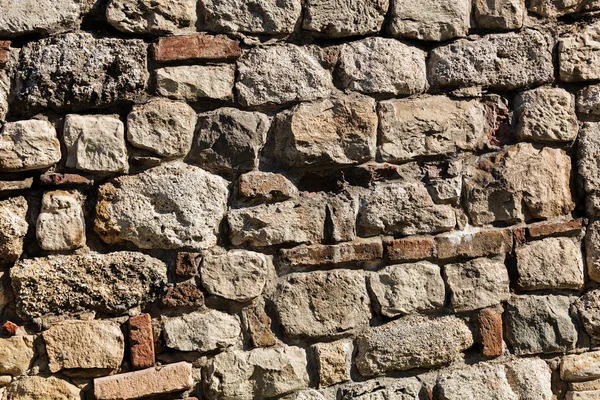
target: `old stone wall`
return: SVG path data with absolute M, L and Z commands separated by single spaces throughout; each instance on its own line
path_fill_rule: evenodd
M 0 0 L 0 399 L 5 400 L 124 400 L 136 398 L 218 400 L 599 400 L 600 391 L 600 83 L 600 0 Z

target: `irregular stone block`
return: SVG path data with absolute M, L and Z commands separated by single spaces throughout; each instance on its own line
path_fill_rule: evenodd
M 583 0 L 529 0 L 527 6 L 529 11 L 544 17 L 556 18 L 571 13 L 576 12 L 584 2 Z
M 1 40 L 0 43 L 0 66 L 4 66 L 10 61 L 11 47 L 11 41 L 9 40 Z
M 364 376 L 373 376 L 395 371 L 402 371 L 417 368 L 428 368 L 448 364 L 461 356 L 461 352 L 474 344 L 471 332 L 464 321 L 453 316 L 430 317 L 411 315 L 365 331 L 357 339 L 358 353 L 356 357 L 356 365 L 360 374 Z
M 590 290 L 576 300 L 575 305 L 580 314 L 584 329 L 591 338 L 596 340 L 600 340 L 600 290 Z
M 177 253 L 176 268 L 175 273 L 177 277 L 182 278 L 190 278 L 198 274 L 198 268 L 201 261 L 201 255 L 198 253 L 182 252 Z
M 362 241 L 342 243 L 335 245 L 303 245 L 289 249 L 280 249 L 281 260 L 291 267 L 315 266 L 351 263 L 362 263 L 372 261 L 377 261 L 383 259 L 383 248 L 382 243 L 378 240 L 371 240 L 367 241 Z
M 588 215 L 595 216 L 600 216 L 600 167 L 597 162 L 598 157 L 600 157 L 600 123 L 596 122 L 584 122 L 581 127 L 578 138 L 577 159 L 578 174 L 582 185 L 587 195 L 586 202 L 586 210 Z
M 527 30 L 518 33 L 492 34 L 476 40 L 463 39 L 448 45 L 436 48 L 431 53 L 428 65 L 431 86 L 450 87 L 467 87 L 478 86 L 486 88 L 501 90 L 512 90 L 524 87 L 538 86 L 542 84 L 551 82 L 554 78 L 554 71 L 552 59 L 552 45 L 550 39 L 540 32 L 533 30 Z
M 309 0 L 305 5 L 305 12 L 303 24 L 303 28 L 331 38 L 337 38 L 358 35 L 365 35 L 379 32 L 380 31 L 389 7 L 390 0 Z
M 266 313 L 264 307 L 264 301 L 257 301 L 242 310 L 242 319 L 246 330 L 254 347 L 269 347 L 273 346 L 277 343 L 277 339 L 271 329 L 271 318 Z
M 9 399 L 20 400 L 33 399 L 37 398 L 47 400 L 81 400 L 81 390 L 72 384 L 62 379 L 57 378 L 53 376 L 48 377 L 36 376 L 22 376 L 14 381 L 6 387 L 5 397 Z
M 275 124 L 274 140 L 275 144 L 274 155 L 281 163 L 290 167 L 320 166 L 357 164 L 368 161 L 374 158 L 377 144 L 377 130 L 378 120 L 373 99 L 361 96 L 340 96 L 312 103 L 302 103 L 287 111 L 282 112 L 276 117 Z
M 345 89 L 356 91 L 367 94 L 406 95 L 421 93 L 427 89 L 427 82 L 425 61 L 426 53 L 418 48 L 408 46 L 394 39 L 374 37 L 348 43 L 342 46 L 337 69 L 338 78 Z
M 591 85 L 582 89 L 577 92 L 577 97 L 576 101 L 577 113 L 588 116 L 600 116 L 600 85 Z
M 316 358 L 318 371 L 319 383 L 319 387 L 326 387 L 345 382 L 350 381 L 350 377 L 352 361 L 353 343 L 351 340 L 340 340 L 335 342 L 314 344 L 312 347 Z
M 478 329 L 481 340 L 482 354 L 486 357 L 500 357 L 503 353 L 503 329 L 502 314 L 492 309 L 484 309 L 478 312 Z
M 29 177 L 21 180 L 4 180 L 0 181 L 0 193 L 4 194 L 8 193 L 27 189 L 31 189 L 33 185 L 33 177 Z
M 248 200 L 264 202 L 283 201 L 295 197 L 298 191 L 292 182 L 282 175 L 268 172 L 256 171 L 252 171 L 239 176 L 239 188 L 238 193 L 240 197 Z
M 119 325 L 113 322 L 97 321 L 84 321 L 73 320 L 56 323 L 42 334 L 48 356 L 50 372 L 55 373 L 64 369 L 67 374 L 72 373 L 76 376 L 99 376 L 116 372 L 123 360 L 124 352 L 124 338 Z M 78 371 L 68 371 L 74 369 Z
M 155 350 L 152 323 L 152 317 L 148 314 L 143 314 L 138 316 L 132 317 L 128 320 L 131 367 L 134 369 L 142 369 L 152 367 L 155 362 Z
M 358 217 L 358 228 L 363 236 L 373 236 L 384 233 L 388 234 L 397 233 L 404 235 L 411 235 L 423 233 L 434 233 L 452 230 L 456 224 L 456 219 L 454 211 L 450 205 L 435 205 L 422 182 L 407 180 L 405 181 L 396 181 L 391 184 L 376 184 L 370 192 L 362 197 Z
M 394 36 L 431 41 L 443 41 L 459 37 L 466 37 L 470 26 L 471 0 L 460 0 L 449 2 L 432 2 L 425 0 L 392 0 L 390 31 Z
M 600 38 L 600 23 L 585 25 L 581 30 L 560 39 L 558 45 L 559 69 L 560 79 L 565 82 L 580 82 L 600 79 L 600 70 L 595 61 L 599 57 L 600 51 L 595 44 Z
M 403 238 L 385 242 L 386 253 L 389 260 L 392 261 L 416 261 L 418 260 L 432 258 L 434 253 L 434 242 L 432 238 L 429 237 L 425 238 Z
M 201 60 L 209 60 L 207 61 L 236 59 L 242 54 L 238 40 L 231 39 L 225 35 L 194 34 L 196 35 L 174 36 L 162 37 L 154 44 L 153 49 L 154 59 L 158 62 Z
M 14 262 L 19 259 L 23 251 L 23 244 L 28 228 L 27 218 L 28 204 L 24 197 L 15 197 L 6 200 L 0 201 L 0 262 L 5 263 L 9 263 Z
M 196 136 L 192 150 L 189 155 L 190 159 L 199 164 L 204 168 L 213 172 L 231 174 L 237 171 L 246 171 L 255 169 L 258 165 L 258 159 L 270 126 L 270 120 L 266 115 L 258 112 L 243 111 L 233 108 L 221 108 L 214 111 L 199 114 L 196 129 Z
M 565 395 L 565 400 L 593 400 L 597 399 L 600 395 L 600 390 L 590 390 L 592 391 L 576 392 L 572 392 L 574 391 L 567 392 L 566 397 Z
M 141 248 L 153 248 L 174 249 L 184 247 L 190 247 L 194 249 L 205 249 L 215 245 L 217 241 L 218 227 L 226 212 L 228 192 L 228 182 L 199 168 L 181 163 L 173 163 L 149 169 L 137 175 L 123 176 L 101 186 L 96 211 L 95 230 L 107 244 L 130 242 Z
M 567 355 L 563 357 L 560 366 L 560 376 L 562 380 L 569 381 L 587 381 L 600 378 L 600 354 L 599 350 L 594 352 L 591 352 L 580 354 Z
M 493 400 L 519 400 L 520 398 L 513 392 L 505 371 L 501 365 L 495 365 L 479 364 L 468 368 L 455 371 L 439 379 L 436 386 L 438 387 L 440 400 L 457 400 L 470 399 Z
M 60 142 L 58 141 L 56 131 L 53 125 L 49 122 L 41 120 L 23 120 L 25 121 L 9 122 L 4 124 L 0 138 L 0 171 L 9 172 L 13 171 L 17 172 L 41 169 L 49 167 L 60 161 L 61 157 Z
M 235 247 L 247 244 L 253 247 L 263 247 L 275 245 L 291 244 L 317 243 L 323 240 L 323 233 L 326 216 L 325 211 L 325 205 L 317 199 L 302 199 L 298 201 L 291 200 L 269 205 L 261 205 L 253 207 L 230 210 L 227 216 L 230 232 L 230 240 Z
M 582 289 L 585 282 L 583 260 L 580 241 L 569 238 L 549 238 L 536 241 L 516 249 L 518 277 L 517 285 L 524 290 L 559 289 Z
M 117 252 L 101 255 L 97 254 L 81 255 L 59 255 L 18 261 L 10 272 L 12 287 L 16 296 L 18 313 L 24 318 L 33 318 L 51 314 L 65 314 L 91 310 L 108 314 L 121 314 L 132 308 L 154 300 L 156 293 L 163 287 L 167 280 L 167 269 L 164 263 L 144 254 L 132 252 Z M 114 274 L 114 270 L 118 270 L 120 274 Z
M 155 71 L 157 92 L 162 96 L 180 100 L 195 101 L 202 99 L 231 100 L 233 96 L 233 92 L 235 68 L 231 65 L 222 64 L 224 65 L 197 65 L 181 66 L 160 68 Z
M 14 336 L 9 338 L 0 338 L 0 373 L 14 376 L 23 375 L 28 371 L 35 357 L 34 347 L 33 343 L 34 337 L 30 336 Z
M 162 298 L 162 302 L 166 307 L 179 308 L 200 308 L 204 306 L 204 295 L 200 288 L 198 288 L 193 282 L 183 282 L 170 287 Z
M 209 254 L 203 257 L 200 272 L 203 287 L 208 293 L 238 302 L 244 302 L 249 301 L 261 294 L 269 278 L 269 263 L 267 259 L 263 254 L 242 250 L 232 250 L 224 254 Z
M 77 192 L 59 191 L 44 192 L 40 214 L 38 216 L 36 227 L 36 234 L 38 242 L 41 248 L 45 250 L 56 251 L 64 251 L 71 250 L 85 246 L 86 242 L 85 225 L 82 196 Z
M 308 387 L 309 381 L 306 356 L 304 349 L 297 347 L 283 345 L 278 347 L 263 349 L 255 349 L 248 351 L 232 350 L 218 354 L 211 361 L 205 371 L 206 393 L 208 398 L 213 400 L 238 398 L 239 399 L 268 398 L 281 396 Z
M 564 352 L 574 348 L 577 341 L 577 332 L 569 314 L 569 308 L 572 301 L 568 296 L 561 296 L 550 295 L 546 296 L 514 296 L 508 301 L 505 312 L 506 334 L 515 354 L 520 355 Z
M 289 44 L 259 48 L 255 48 L 243 54 L 238 61 L 237 68 L 236 90 L 239 102 L 245 106 L 256 106 L 268 104 L 282 104 L 299 101 L 312 101 L 328 96 L 333 88 L 332 78 L 329 72 L 323 68 L 315 58 L 304 48 Z
M 522 358 L 515 359 L 505 364 L 505 369 L 508 380 L 513 390 L 518 396 L 518 400 L 551 400 L 555 397 L 552 390 L 553 384 L 552 372 L 547 364 L 544 360 L 537 358 Z
M 478 27 L 493 30 L 514 30 L 522 28 L 526 11 L 524 0 L 474 0 L 474 16 Z
M 191 147 L 197 120 L 195 111 L 186 103 L 159 99 L 142 105 L 134 105 L 127 118 L 127 139 L 133 146 L 148 150 L 160 156 L 167 157 L 183 157 L 188 153 Z
M 388 318 L 418 312 L 431 312 L 443 307 L 445 299 L 445 286 L 438 266 L 428 262 L 421 262 L 413 264 L 391 265 L 369 277 L 369 287 L 375 298 L 380 313 Z
M 580 382 L 570 382 L 568 383 L 569 389 L 577 392 L 584 391 L 596 391 L 596 390 L 600 391 L 600 379 L 596 379 L 596 380 Z
M 575 103 L 573 95 L 563 89 L 557 88 L 540 88 L 520 93 L 515 100 L 515 110 L 517 114 L 517 135 L 520 140 L 530 140 L 544 142 L 556 142 L 571 141 L 576 140 L 579 128 L 577 116 L 575 112 Z
M 163 322 L 163 333 L 167 347 L 182 351 L 197 351 L 203 353 L 211 351 L 225 349 L 235 344 L 240 340 L 241 330 L 240 322 L 238 317 L 227 314 L 215 310 L 211 310 L 207 313 L 199 312 L 195 312 L 178 317 L 168 318 Z
M 460 264 L 449 264 L 444 267 L 444 272 L 450 292 L 450 302 L 455 312 L 469 311 L 495 305 L 507 300 L 510 298 L 510 282 L 507 269 L 503 261 L 483 258 L 479 258 L 468 262 Z
M 146 88 L 148 77 L 147 66 L 147 46 L 141 39 L 130 39 L 126 40 L 113 38 L 95 39 L 90 33 L 80 32 L 46 38 L 39 41 L 27 43 L 21 50 L 15 85 L 15 103 L 21 106 L 28 106 L 35 109 L 48 108 L 58 110 L 78 110 L 92 108 L 97 109 L 138 100 L 143 94 Z
M 527 231 L 530 238 L 540 238 L 559 235 L 575 235 L 582 231 L 583 221 L 580 217 L 579 219 L 535 224 L 528 226 Z
M 136 399 L 153 395 L 159 395 L 182 391 L 192 388 L 194 384 L 192 373 L 192 364 L 185 362 L 177 362 L 179 363 L 165 365 L 148 369 L 94 379 L 94 394 L 97 400 L 121 400 Z
M 492 229 L 480 230 L 476 228 L 469 227 L 462 231 L 454 231 L 449 233 L 436 236 L 435 239 L 436 257 L 443 260 L 455 258 L 459 257 L 464 258 L 469 258 L 486 257 L 505 254 L 512 251 L 513 243 L 513 237 L 512 232 L 508 229 Z
M 123 32 L 132 33 L 141 33 L 164 34 L 174 33 L 188 29 L 195 30 L 196 14 L 196 0 L 110 0 L 106 9 L 106 16 L 108 23 Z
M 515 223 L 529 219 L 548 219 L 567 214 L 574 209 L 570 188 L 571 160 L 563 150 L 544 147 L 540 151 L 528 143 L 519 143 L 490 158 L 481 157 L 479 166 L 470 170 L 464 180 L 467 213 L 474 225 L 482 225 L 497 222 Z
M 340 387 L 339 391 L 340 395 L 340 400 L 366 400 L 383 399 L 406 400 L 418 400 L 422 399 L 421 393 L 423 389 L 423 384 L 417 378 L 411 377 L 409 378 L 400 378 L 388 379 L 384 378 L 378 379 L 373 379 L 365 382 L 348 384 Z
M 443 96 L 434 96 L 425 98 L 388 100 L 379 103 L 378 112 L 380 120 L 379 130 L 381 135 L 378 151 L 383 161 L 395 163 L 411 160 L 426 156 L 437 156 L 453 154 L 460 150 L 473 151 L 481 149 L 487 144 L 486 123 L 486 112 L 484 106 L 478 101 L 455 101 Z M 435 113 L 430 112 L 435 109 Z

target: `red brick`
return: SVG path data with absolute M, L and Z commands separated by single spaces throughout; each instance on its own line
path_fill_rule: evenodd
M 4 40 L 0 40 L 0 65 L 4 65 L 9 62 L 10 56 L 10 51 L 11 41 Z
M 239 57 L 241 53 L 239 41 L 231 39 L 225 35 L 214 35 L 199 34 L 201 35 L 179 36 L 166 37 L 160 38 L 153 48 L 155 60 L 159 62 L 190 60 L 212 60 L 235 59 Z
M 133 369 L 142 369 L 154 366 L 155 360 L 155 354 L 153 333 L 152 326 L 152 320 L 149 314 L 144 314 L 129 319 L 129 336 L 131 359 L 131 365 Z
M 482 354 L 486 357 L 497 357 L 503 355 L 503 334 L 502 315 L 500 312 L 490 309 L 483 309 L 478 313 L 479 327 L 479 331 L 482 343 Z
M 201 259 L 200 253 L 181 252 L 177 254 L 176 267 L 176 275 L 181 278 L 190 278 L 198 274 L 198 265 Z
M 192 283 L 184 282 L 168 289 L 162 300 L 163 304 L 166 306 L 175 308 L 182 307 L 202 307 L 204 304 L 204 296 L 201 290 L 197 286 Z
M 368 241 L 364 242 L 351 242 L 334 245 L 316 245 L 300 246 L 290 249 L 283 249 L 280 253 L 283 261 L 287 263 L 291 266 L 314 266 L 355 262 L 377 261 L 383 258 L 383 247 L 381 242 L 377 241 Z
M 50 172 L 46 172 L 40 176 L 39 181 L 40 185 L 45 186 L 53 186 L 76 185 L 89 185 L 93 184 L 93 181 L 88 179 L 83 176 L 76 174 L 65 174 Z
M 558 234 L 562 235 L 574 233 L 578 232 L 582 229 L 583 223 L 583 219 L 577 219 L 573 220 L 554 222 L 545 222 L 532 225 L 527 227 L 527 231 L 530 238 L 541 238 Z
M 389 241 L 385 243 L 388 259 L 394 261 L 413 261 L 425 259 L 433 257 L 434 243 L 432 237 L 425 237 L 423 238 L 406 238 Z
M 449 259 L 458 257 L 465 258 L 471 258 L 498 255 L 512 251 L 512 234 L 510 230 L 506 229 L 491 229 L 477 232 L 468 233 L 460 232 L 437 236 L 435 239 L 436 254 L 438 259 Z
M 19 326 L 10 321 L 8 321 L 4 323 L 1 328 L 4 333 L 11 336 L 14 336 L 17 332 L 19 328 Z

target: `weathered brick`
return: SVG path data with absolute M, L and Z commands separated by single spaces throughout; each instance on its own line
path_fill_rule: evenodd
M 530 238 L 541 238 L 549 236 L 573 234 L 581 231 L 583 224 L 583 219 L 579 218 L 579 219 L 565 221 L 553 222 L 547 222 L 531 225 L 527 227 L 527 231 Z
M 176 273 L 177 277 L 184 278 L 189 278 L 198 274 L 198 265 L 200 261 L 201 257 L 199 253 L 181 252 L 177 254 L 176 267 Z
M 277 340 L 270 328 L 271 324 L 271 319 L 265 312 L 263 304 L 254 304 L 249 307 L 245 308 L 242 313 L 242 318 L 254 347 L 269 347 L 276 344 Z
M 289 249 L 281 249 L 281 255 L 282 259 L 291 266 L 295 267 L 300 266 L 314 266 L 352 262 L 359 262 L 374 261 L 382 259 L 383 255 L 383 247 L 381 241 L 369 241 L 367 242 L 351 242 L 334 245 L 305 245 Z
M 159 62 L 163 62 L 187 60 L 218 60 L 235 59 L 241 55 L 241 50 L 239 45 L 239 41 L 231 39 L 225 35 L 211 35 L 202 34 L 198 35 L 162 37 L 153 46 L 154 59 Z
M 154 341 L 152 327 L 152 320 L 150 314 L 143 314 L 129 319 L 129 336 L 131 365 L 133 369 L 142 369 L 152 367 L 155 361 L 154 346 Z
M 204 305 L 204 296 L 201 290 L 193 283 L 185 282 L 169 288 L 162 299 L 163 304 L 166 306 L 175 308 L 180 307 L 200 307 Z
M 387 258 L 392 261 L 415 261 L 433 257 L 434 247 L 434 240 L 430 237 L 423 237 L 419 238 L 403 238 L 384 242 L 386 248 Z
M 512 235 L 509 229 L 491 229 L 493 230 L 455 232 L 435 237 L 435 243 L 438 259 L 449 259 L 457 257 L 472 258 L 489 256 L 503 254 L 511 251 L 512 247 Z
M 66 173 L 66 174 L 47 171 L 39 177 L 39 184 L 42 186 L 65 186 L 70 185 L 74 186 L 79 185 L 85 186 L 92 185 L 93 181 L 83 176 L 78 174 L 74 174 Z
M 185 362 L 178 363 L 155 367 L 143 370 L 94 379 L 94 394 L 97 400 L 119 400 L 136 399 L 148 396 L 170 393 L 185 390 L 191 388 L 194 384 L 192 376 L 192 364 Z
M 10 51 L 11 41 L 5 40 L 1 40 L 0 43 L 0 66 L 7 64 L 10 58 Z
M 478 324 L 479 334 L 481 339 L 482 353 L 485 357 L 497 357 L 503 355 L 503 333 L 502 314 L 494 309 L 483 309 L 478 314 L 479 326 Z
M 14 323 L 10 321 L 8 321 L 3 324 L 1 328 L 2 332 L 8 335 L 13 336 L 18 332 L 19 326 Z

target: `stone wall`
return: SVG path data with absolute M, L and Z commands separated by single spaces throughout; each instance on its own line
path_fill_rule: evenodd
M 600 185 L 600 77 L 600 0 L 147 0 L 0 0 L 0 399 L 9 400 L 241 399 L 328 400 L 600 400 Z

